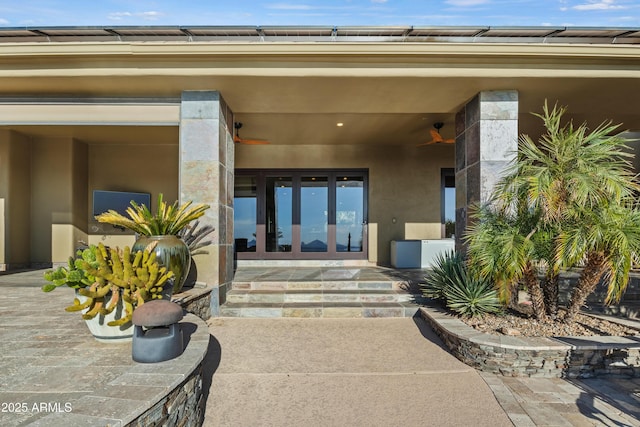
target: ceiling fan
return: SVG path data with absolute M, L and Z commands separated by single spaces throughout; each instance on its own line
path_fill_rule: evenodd
M 269 144 L 269 141 L 263 140 L 250 139 L 246 139 L 240 138 L 239 133 L 239 129 L 241 129 L 243 125 L 241 122 L 234 122 L 234 126 L 235 132 L 233 139 L 235 143 L 245 144 L 250 145 L 264 145 Z
M 455 139 L 443 139 L 439 131 L 445 124 L 441 122 L 436 122 L 433 126 L 436 130 L 430 130 L 430 135 L 431 133 L 432 138 L 431 140 L 417 145 L 422 146 L 442 143 L 447 144 L 455 143 Z

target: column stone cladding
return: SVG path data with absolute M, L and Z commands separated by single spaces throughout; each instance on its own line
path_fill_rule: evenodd
M 456 193 L 456 224 L 455 228 L 456 250 L 465 250 L 462 240 L 467 224 L 473 219 L 469 217 L 469 209 L 472 205 L 488 201 L 495 186 L 507 167 L 516 158 L 518 137 L 518 93 L 514 89 L 504 91 L 482 91 L 471 100 L 456 114 L 456 173 L 455 177 Z
M 211 206 L 200 219 L 200 225 L 212 225 L 216 230 L 209 236 L 213 243 L 205 249 L 210 253 L 194 256 L 197 271 L 197 282 L 203 282 L 213 288 L 211 295 L 211 316 L 219 316 L 220 306 L 225 302 L 227 293 L 231 288 L 233 273 L 233 204 L 234 170 L 233 114 L 218 91 L 186 91 L 182 94 L 180 114 L 180 154 L 179 191 L 181 203 L 191 200 L 195 203 L 205 203 Z

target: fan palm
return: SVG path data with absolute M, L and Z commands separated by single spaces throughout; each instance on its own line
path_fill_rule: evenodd
M 614 303 L 619 301 L 627 287 L 631 268 L 639 264 L 640 244 L 640 212 L 635 205 L 612 204 L 590 210 L 584 209 L 573 212 L 574 218 L 563 230 L 558 239 L 558 258 L 575 265 L 583 263 L 583 270 L 568 306 L 565 321 L 571 322 L 589 295 L 593 292 L 604 275 L 607 283 L 607 295 L 604 303 Z
M 518 281 L 522 281 L 531 295 L 532 305 L 536 318 L 542 321 L 546 316 L 545 302 L 538 274 L 539 258 L 536 245 L 536 236 L 537 213 L 529 211 L 521 211 L 518 216 L 494 205 L 486 205 L 479 208 L 475 213 L 478 222 L 468 228 L 465 238 L 471 270 L 481 277 L 492 280 L 497 290 L 501 301 L 505 304 L 510 303 L 517 294 Z
M 542 114 L 535 114 L 543 120 L 547 131 L 536 144 L 525 134 L 519 140 L 517 158 L 494 190 L 493 201 L 499 219 L 480 211 L 479 223 L 469 229 L 470 255 L 478 261 L 485 275 L 493 269 L 503 269 L 492 274 L 499 287 L 505 287 L 503 282 L 523 279 L 528 286 L 538 274 L 537 265 L 546 265 L 547 273 L 543 293 L 546 301 L 538 301 L 540 297 L 535 286 L 529 288 L 536 313 L 546 304 L 546 311 L 552 315 L 557 305 L 558 272 L 576 266 L 583 266 L 582 274 L 573 293 L 566 321 L 570 321 L 604 274 L 609 278 L 608 303 L 619 298 L 627 283 L 629 270 L 637 260 L 640 247 L 640 232 L 637 209 L 633 206 L 633 199 L 640 189 L 628 159 L 632 156 L 626 148 L 626 139 L 610 135 L 619 127 L 606 122 L 590 132 L 585 123 L 575 128 L 571 121 L 563 125 L 562 118 L 567 109 L 555 106 L 550 110 L 546 102 Z
M 556 106 L 550 111 L 546 102 L 542 114 L 534 114 L 543 120 L 547 133 L 542 136 L 537 144 L 527 135 L 521 136 L 518 147 L 518 158 L 505 177 L 496 188 L 496 193 L 501 200 L 508 203 L 514 201 L 524 192 L 530 206 L 541 209 L 545 220 L 561 222 L 567 211 L 576 206 L 590 209 L 612 201 L 620 201 L 633 196 L 640 189 L 633 173 L 631 164 L 628 159 L 634 156 L 626 148 L 626 139 L 618 136 L 609 136 L 620 126 L 607 123 L 603 124 L 590 133 L 585 123 L 575 129 L 572 122 L 561 126 L 561 120 L 567 109 Z

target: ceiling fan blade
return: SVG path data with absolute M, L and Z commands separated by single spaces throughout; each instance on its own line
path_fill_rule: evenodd
M 443 140 L 442 136 L 440 134 L 437 130 L 430 130 L 430 133 L 433 141 L 435 142 L 439 142 Z
M 240 144 L 254 145 L 265 145 L 269 144 L 269 141 L 261 140 L 263 139 L 241 139 L 240 142 Z
M 416 145 L 418 146 L 423 146 L 432 145 L 437 143 L 440 141 L 432 140 L 430 141 L 429 141 L 419 144 Z
M 434 124 L 435 129 L 430 129 L 429 131 L 431 135 L 432 139 L 430 141 L 423 143 L 417 145 L 419 146 L 423 146 L 437 144 L 442 144 L 440 143 L 448 144 L 455 143 L 455 139 L 444 139 L 438 131 L 443 127 L 443 123 L 439 122 Z
M 251 145 L 264 145 L 269 144 L 269 141 L 264 140 L 260 140 L 244 139 L 236 135 L 234 135 L 233 139 L 234 143 L 244 144 Z
M 249 145 L 264 145 L 269 144 L 269 141 L 264 140 L 244 139 L 239 137 L 239 131 L 243 126 L 244 125 L 240 122 L 234 122 L 234 126 L 235 132 L 233 139 L 234 143 L 244 144 Z

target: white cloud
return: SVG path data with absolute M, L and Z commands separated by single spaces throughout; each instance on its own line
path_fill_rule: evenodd
M 299 4 L 279 3 L 273 3 L 275 4 L 270 4 L 266 6 L 266 7 L 270 9 L 287 10 L 310 10 L 316 8 L 312 6 L 304 4 Z
M 148 20 L 155 20 L 161 17 L 163 14 L 159 12 L 155 11 L 148 11 L 146 12 L 142 12 L 138 14 L 137 15 L 137 16 L 141 16 L 143 19 Z
M 128 12 L 113 12 L 115 13 L 111 13 L 108 15 L 108 19 L 113 20 L 121 20 L 132 16 L 132 14 Z
M 490 0 L 446 0 L 445 3 L 446 3 L 453 6 L 462 7 L 469 7 L 482 5 L 490 3 Z
M 354 10 L 358 8 L 355 6 L 344 6 L 322 5 L 299 4 L 283 3 L 273 3 L 271 4 L 267 4 L 265 8 L 274 10 L 297 11 L 309 11 L 324 10 L 331 11 Z M 375 2 L 375 1 L 380 2 L 380 0 L 371 0 Z M 381 1 L 385 2 L 388 0 L 383 0 Z
M 372 3 L 377 3 L 382 4 L 387 2 L 389 0 L 371 0 Z
M 626 7 L 616 4 L 616 0 L 587 0 L 587 2 L 579 5 L 573 6 L 573 9 L 578 10 L 616 10 L 623 9 Z
M 0 25 L 9 25 L 10 23 L 10 21 L 2 18 L 0 18 Z
M 130 12 L 115 12 L 108 15 L 109 20 L 119 21 L 128 18 L 136 17 L 137 18 L 141 18 L 144 20 L 156 20 L 163 15 L 161 12 L 153 11 L 148 11 L 146 12 L 138 12 L 134 13 Z

